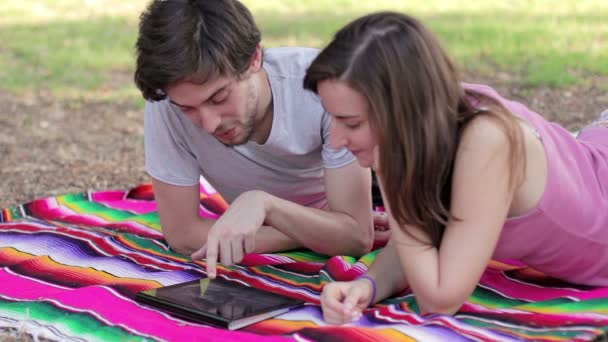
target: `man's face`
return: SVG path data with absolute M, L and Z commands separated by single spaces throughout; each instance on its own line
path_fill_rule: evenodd
M 250 77 L 241 80 L 225 77 L 219 77 L 203 84 L 192 83 L 187 81 L 179 82 L 169 87 L 166 92 L 172 103 L 180 108 L 183 113 L 189 117 L 192 122 L 212 135 L 222 143 L 230 146 L 244 144 L 249 140 L 254 131 L 256 116 L 257 94 L 256 89 Z

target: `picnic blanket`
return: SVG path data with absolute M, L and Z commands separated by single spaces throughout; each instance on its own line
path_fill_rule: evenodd
M 283 341 L 290 339 L 301 341 L 435 341 L 509 341 L 527 339 L 550 341 L 605 339 L 608 328 L 608 288 L 590 288 L 570 285 L 547 277 L 519 263 L 492 261 L 472 296 L 455 316 L 434 315 L 420 316 L 412 293 L 405 292 L 386 300 L 367 310 L 359 321 L 345 326 L 329 326 L 324 323 L 319 304 L 319 294 L 324 284 L 333 280 L 349 280 L 364 272 L 372 262 L 378 250 L 357 259 L 349 256 L 328 257 L 304 250 L 272 254 L 248 255 L 239 266 L 218 268 L 221 277 L 305 300 L 310 303 L 301 308 L 234 332 L 185 321 L 133 301 L 138 291 L 205 277 L 205 262 L 193 262 L 189 257 L 172 252 L 162 237 L 151 185 L 142 185 L 126 191 L 100 191 L 51 197 L 0 211 L 0 326 L 18 329 L 38 337 L 64 341 L 135 341 L 228 340 Z M 201 216 L 216 217 L 227 208 L 226 202 L 204 182 L 201 186 Z

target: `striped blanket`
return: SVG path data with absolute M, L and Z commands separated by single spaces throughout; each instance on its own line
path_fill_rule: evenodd
M 162 238 L 151 186 L 143 185 L 126 191 L 101 191 L 53 197 L 2 210 L 0 218 L 0 326 L 18 329 L 38 337 L 64 341 L 76 340 L 127 341 L 236 340 L 243 342 L 251 340 L 348 341 L 360 340 L 447 341 L 471 340 L 480 341 L 509 341 L 527 339 L 550 341 L 603 339 L 608 331 L 608 288 L 587 288 L 559 282 L 514 262 L 491 262 L 473 295 L 455 316 L 432 315 L 420 316 L 412 293 L 404 292 L 367 310 L 360 320 L 346 326 L 326 326 L 319 307 L 319 291 L 329 281 L 351 279 L 364 272 L 373 260 L 377 250 L 359 259 L 347 256 L 329 257 L 305 251 L 247 256 L 241 265 L 218 269 L 222 277 L 246 282 L 250 285 L 306 300 L 309 304 L 299 309 L 236 331 L 228 331 L 185 321 L 134 302 L 134 295 L 139 291 L 204 277 L 204 262 L 194 262 L 184 255 L 173 253 Z M 219 195 L 203 183 L 201 187 L 201 216 L 216 217 L 228 206 Z

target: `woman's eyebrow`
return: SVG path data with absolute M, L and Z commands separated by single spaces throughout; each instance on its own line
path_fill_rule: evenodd
M 356 119 L 362 117 L 362 115 L 358 114 L 348 114 L 338 113 L 340 114 L 329 113 L 331 116 L 337 119 L 341 119 L 345 120 L 350 119 Z

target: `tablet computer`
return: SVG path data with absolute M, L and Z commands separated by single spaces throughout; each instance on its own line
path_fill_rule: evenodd
M 234 330 L 270 318 L 288 311 L 293 308 L 303 305 L 304 301 L 244 285 L 235 281 L 230 281 L 220 278 L 212 279 L 206 278 L 149 290 L 142 291 L 136 294 L 136 301 L 146 304 L 188 320 L 226 328 L 230 330 Z

